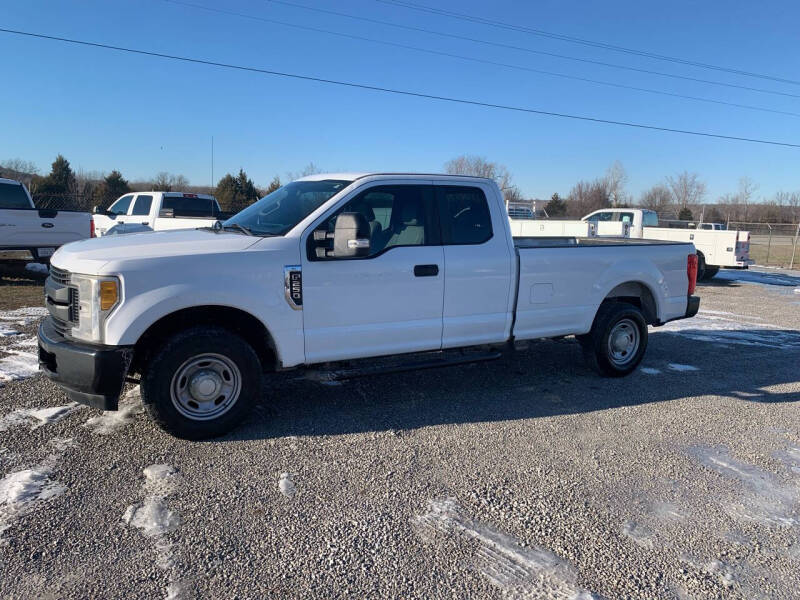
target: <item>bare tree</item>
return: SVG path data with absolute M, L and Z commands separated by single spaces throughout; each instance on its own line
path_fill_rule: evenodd
M 189 184 L 188 179 L 182 175 L 176 175 L 163 171 L 158 173 L 152 183 L 152 190 L 166 192 L 183 190 L 187 188 Z
M 324 172 L 313 162 L 309 162 L 301 171 L 295 172 L 287 172 L 286 176 L 289 182 L 308 176 Z
M 674 201 L 682 208 L 686 208 L 698 204 L 704 197 L 706 193 L 706 184 L 700 180 L 698 173 L 690 173 L 685 171 L 674 176 L 667 176 L 666 182 L 673 196 Z
M 11 158 L 0 162 L 0 177 L 8 178 L 20 181 L 30 188 L 31 182 L 35 176 L 39 173 L 38 167 L 32 162 L 17 158 Z
M 608 189 L 608 184 L 605 178 L 601 178 L 593 181 L 579 181 L 571 190 L 568 197 L 567 210 L 568 216 L 581 217 L 589 213 L 599 209 L 610 207 L 610 195 Z
M 444 165 L 444 171 L 449 174 L 464 175 L 493 179 L 497 183 L 504 195 L 506 203 L 519 201 L 523 198 L 520 190 L 512 182 L 512 177 L 506 167 L 500 164 L 489 161 L 484 157 L 473 155 L 462 155 L 448 161 Z
M 673 199 L 670 190 L 664 185 L 660 184 L 652 187 L 641 195 L 639 202 L 640 205 L 648 209 L 658 212 L 659 214 L 667 212 Z
M 607 188 L 612 206 L 617 207 L 625 203 L 627 197 L 624 190 L 627 179 L 627 174 L 621 162 L 617 160 L 608 168 L 605 177 L 607 184 Z
M 735 196 L 736 202 L 742 206 L 743 210 L 743 220 L 746 221 L 749 219 L 750 207 L 758 187 L 749 177 L 745 176 L 739 179 L 739 188 Z

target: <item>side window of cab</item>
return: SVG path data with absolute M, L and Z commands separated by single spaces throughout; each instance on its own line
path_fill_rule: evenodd
M 440 244 L 438 224 L 436 220 L 435 203 L 433 186 L 409 184 L 403 185 L 373 186 L 360 193 L 339 209 L 310 235 L 308 253 L 310 260 L 334 260 L 343 258 L 336 255 L 333 242 L 337 219 L 342 215 L 350 215 L 362 226 L 358 233 L 359 243 L 364 244 L 369 240 L 369 247 L 358 258 L 372 258 L 398 247 L 436 245 Z

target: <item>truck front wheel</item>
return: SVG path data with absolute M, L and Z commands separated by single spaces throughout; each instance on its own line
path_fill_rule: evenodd
M 639 308 L 627 302 L 607 302 L 602 304 L 595 318 L 592 328 L 589 333 L 578 337 L 587 364 L 602 375 L 613 377 L 622 377 L 632 372 L 641 361 L 646 350 L 648 339 L 648 331 L 645 319 Z
M 174 335 L 163 343 L 146 366 L 141 382 L 141 391 L 144 406 L 156 423 L 167 432 L 185 439 L 202 439 L 220 436 L 231 430 L 245 417 L 257 398 L 261 387 L 261 370 L 259 360 L 251 346 L 236 334 L 220 327 L 195 327 Z

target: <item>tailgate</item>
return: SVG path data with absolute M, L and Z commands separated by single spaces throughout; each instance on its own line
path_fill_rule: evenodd
M 37 248 L 51 247 L 55 248 L 64 244 L 90 237 L 91 217 L 88 213 L 42 209 L 2 209 L 0 213 L 0 226 L 3 232 L 3 240 L 0 244 L 4 247 Z

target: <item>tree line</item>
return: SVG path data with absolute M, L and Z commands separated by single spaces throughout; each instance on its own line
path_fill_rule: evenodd
M 602 177 L 576 182 L 565 197 L 555 192 L 547 202 L 536 200 L 537 209 L 543 208 L 548 218 L 580 218 L 596 210 L 615 207 L 642 207 L 658 212 L 660 218 L 696 221 L 702 218 L 706 222 L 741 222 L 800 223 L 800 190 L 792 192 L 778 192 L 771 198 L 758 197 L 758 185 L 748 177 L 740 178 L 736 193 L 723 195 L 714 202 L 707 202 L 707 186 L 698 173 L 685 171 L 670 175 L 643 192 L 636 198 L 626 190 L 627 173 L 620 161 L 615 161 Z M 512 177 L 506 167 L 479 156 L 463 155 L 449 161 L 443 165 L 446 173 L 494 178 L 503 192 L 506 203 L 532 203 L 532 200 L 524 200 L 517 186 L 512 183 Z
M 192 186 L 184 175 L 160 172 L 150 179 L 135 181 L 127 180 L 118 169 L 107 174 L 75 172 L 67 159 L 60 153 L 51 165 L 50 173 L 40 175 L 34 163 L 19 159 L 9 159 L 0 163 L 0 177 L 13 179 L 23 182 L 28 188 L 37 207 L 44 208 L 70 209 L 88 211 L 95 207 L 106 209 L 118 198 L 127 193 L 139 191 L 175 191 L 211 194 L 216 197 L 223 211 L 237 212 L 267 194 L 281 187 L 280 177 L 276 175 L 268 185 L 262 188 L 256 185 L 242 168 L 237 174 L 227 173 L 218 181 L 216 186 Z M 290 179 L 318 172 L 317 167 L 311 163 L 302 172 L 286 174 Z
M 593 211 L 605 208 L 637 206 L 657 211 L 661 219 L 698 220 L 702 217 L 705 222 L 747 222 L 800 223 L 800 192 L 779 192 L 769 199 L 758 196 L 758 185 L 748 177 L 740 178 L 736 192 L 719 197 L 715 202 L 707 202 L 707 186 L 698 173 L 685 171 L 666 177 L 634 198 L 626 189 L 628 178 L 626 169 L 616 160 L 601 177 L 576 182 L 565 197 L 555 192 L 548 201 L 535 202 L 551 218 L 579 218 Z M 40 175 L 34 163 L 18 159 L 9 159 L 0 163 L 0 176 L 22 181 L 30 190 L 37 207 L 84 210 L 89 211 L 94 207 L 107 208 L 120 196 L 133 191 L 177 191 L 214 194 L 223 211 L 236 212 L 282 186 L 277 174 L 266 187 L 258 187 L 242 168 L 238 173 L 227 173 L 213 186 L 191 186 L 185 176 L 162 172 L 147 180 L 129 182 L 118 169 L 107 174 L 75 172 L 66 158 L 59 154 L 46 175 Z M 503 165 L 475 155 L 462 155 L 445 162 L 445 173 L 477 176 L 495 179 L 507 203 L 533 203 L 524 197 L 508 169 Z M 309 163 L 302 171 L 285 174 L 289 181 L 321 171 L 314 163 Z

